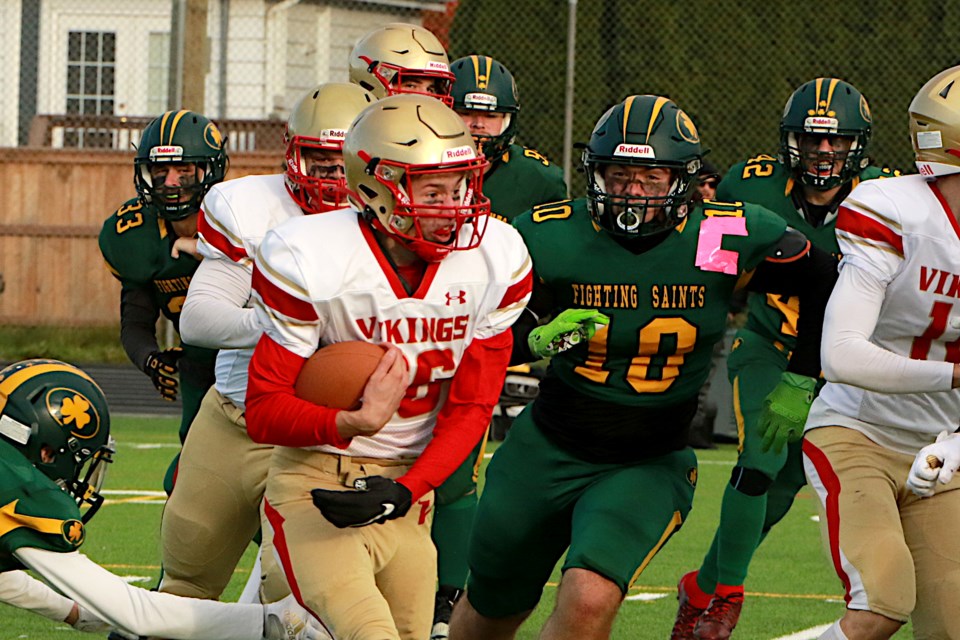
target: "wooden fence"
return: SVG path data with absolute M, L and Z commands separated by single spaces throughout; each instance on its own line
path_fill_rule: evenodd
M 44 147 L 65 148 L 75 147 L 113 149 L 126 152 L 139 142 L 140 133 L 155 116 L 123 116 L 60 114 L 42 114 L 34 117 L 30 128 L 28 145 L 32 147 Z M 226 147 L 229 153 L 259 151 L 283 152 L 283 137 L 287 121 L 256 119 L 217 119 L 216 123 L 227 142 Z
M 98 250 L 97 237 L 104 220 L 125 201 L 134 196 L 132 153 L 128 152 L 39 148 L 0 148 L 0 324 L 75 326 L 113 325 L 119 322 L 119 284 L 109 273 Z M 281 170 L 282 152 L 231 153 L 228 179 L 254 174 L 276 173 Z

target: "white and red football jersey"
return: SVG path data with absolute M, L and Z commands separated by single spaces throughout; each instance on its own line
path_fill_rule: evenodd
M 440 262 L 428 264 L 417 290 L 409 294 L 377 242 L 369 225 L 359 220 L 357 210 L 349 208 L 314 216 L 306 216 L 288 221 L 269 232 L 260 246 L 254 276 L 258 315 L 267 337 L 294 354 L 306 359 L 323 345 L 352 340 L 394 344 L 403 352 L 410 369 L 410 385 L 397 413 L 375 437 L 354 437 L 346 450 L 327 445 L 314 448 L 338 454 L 382 458 L 416 457 L 422 452 L 430 440 L 437 415 L 466 348 L 475 340 L 484 340 L 509 329 L 522 312 L 530 295 L 532 262 L 520 235 L 508 224 L 490 218 L 483 240 L 477 249 L 452 252 Z M 460 233 L 471 233 L 465 226 Z
M 198 222 L 199 239 L 198 250 L 205 259 L 230 261 L 244 268 L 252 275 L 254 259 L 260 243 L 268 230 L 286 220 L 304 215 L 285 189 L 284 174 L 248 176 L 220 183 L 214 186 L 204 199 L 203 211 Z M 239 407 L 244 408 L 247 386 L 248 368 L 254 348 L 239 349 L 221 349 L 217 356 L 215 368 L 215 388 Z
M 935 184 L 918 175 L 863 182 L 855 188 L 840 208 L 836 230 L 842 257 L 840 268 L 852 265 L 866 272 L 887 286 L 871 342 L 885 350 L 915 360 L 960 362 L 960 227 Z M 827 382 L 811 409 L 806 428 L 836 424 L 857 429 L 878 443 L 909 454 L 932 441 L 939 431 L 956 429 L 960 415 L 960 389 L 917 393 L 882 393 L 847 384 Z M 856 307 L 843 311 L 856 315 Z

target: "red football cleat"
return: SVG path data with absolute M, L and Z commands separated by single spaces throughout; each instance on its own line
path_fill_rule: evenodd
M 686 574 L 681 578 L 678 584 L 678 598 L 679 604 L 674 626 L 669 640 L 695 640 L 694 628 L 698 620 L 705 609 L 694 605 L 691 601 L 686 586 L 689 580 L 694 580 L 697 572 L 693 571 Z
M 726 596 L 714 595 L 709 605 L 700 617 L 695 626 L 693 637 L 698 640 L 726 640 L 730 637 L 739 619 L 743 604 L 744 596 L 742 591 L 730 593 Z

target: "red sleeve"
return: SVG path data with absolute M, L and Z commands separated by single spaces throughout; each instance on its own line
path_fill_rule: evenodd
M 288 351 L 265 334 L 260 338 L 250 362 L 245 415 L 248 433 L 254 442 L 294 447 L 304 447 L 320 445 L 331 445 L 345 449 L 351 441 L 340 438 L 335 422 L 339 410 L 318 405 L 298 398 L 294 393 L 294 384 L 306 359 Z
M 220 251 L 234 262 L 240 263 L 245 259 L 249 257 L 243 247 L 237 247 L 230 242 L 227 237 L 210 225 L 206 218 L 205 212 L 201 209 L 197 221 L 198 231 L 206 242 Z
M 488 338 L 473 341 L 467 348 L 451 383 L 447 399 L 438 416 L 432 439 L 408 472 L 397 480 L 411 491 L 414 501 L 441 485 L 460 465 L 482 437 L 490 422 L 493 409 L 499 399 L 512 349 L 512 332 L 508 330 Z

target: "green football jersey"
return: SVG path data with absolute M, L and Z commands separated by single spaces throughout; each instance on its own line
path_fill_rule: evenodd
M 29 547 L 58 552 L 68 552 L 76 550 L 83 543 L 85 531 L 76 502 L 50 479 L 38 470 L 16 449 L 6 441 L 0 440 L 0 572 L 23 568 L 12 555 L 20 547 Z
M 519 217 L 515 222 L 530 251 L 537 277 L 552 292 L 556 311 L 571 308 L 596 308 L 611 318 L 608 326 L 600 328 L 589 343 L 576 346 L 552 358 L 551 375 L 589 396 L 621 405 L 651 407 L 675 404 L 696 396 L 709 373 L 714 343 L 724 335 L 729 300 L 741 276 L 755 268 L 778 242 L 787 228 L 782 219 L 754 205 L 733 205 L 712 202 L 697 208 L 659 246 L 635 255 L 593 224 L 586 199 L 543 205 Z
M 138 199 L 130 199 L 105 221 L 99 236 L 100 250 L 112 274 L 120 280 L 124 287 L 149 287 L 161 312 L 178 327 L 180 312 L 185 301 L 190 280 L 200 263 L 197 259 L 183 252 L 177 260 L 170 256 L 176 236 L 169 227 L 167 222 L 160 218 L 152 207 L 143 205 Z
M 768 155 L 760 155 L 732 167 L 720 183 L 717 193 L 717 199 L 727 202 L 746 202 L 759 205 L 777 214 L 791 227 L 803 233 L 813 245 L 834 255 L 838 254 L 839 250 L 835 234 L 836 216 L 819 226 L 812 226 L 797 209 L 792 196 L 793 190 L 803 188 L 796 183 L 791 174 L 776 158 Z M 747 328 L 770 339 L 787 351 L 793 350 L 796 342 L 799 298 L 773 294 L 751 293 L 748 300 L 748 312 Z M 852 188 L 861 181 L 899 174 L 889 169 L 869 166 L 853 181 Z
M 567 190 L 561 169 L 550 162 L 537 151 L 513 144 L 497 162 L 493 169 L 484 176 L 483 192 L 491 201 L 492 213 L 507 221 L 511 221 L 522 213 L 538 205 L 567 199 Z

